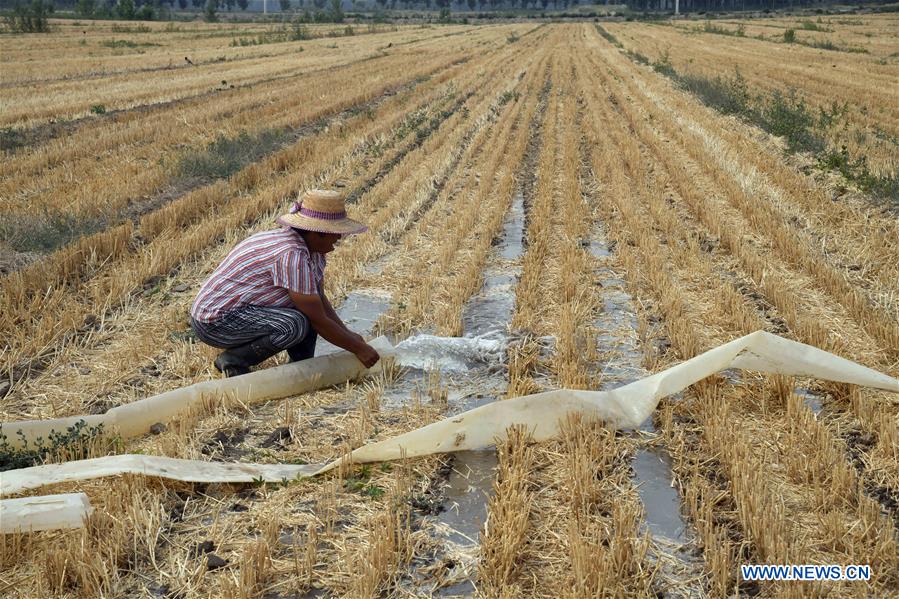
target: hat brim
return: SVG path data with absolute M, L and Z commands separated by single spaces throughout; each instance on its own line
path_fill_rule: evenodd
M 332 220 L 320 219 L 303 215 L 298 213 L 291 213 L 280 216 L 275 220 L 281 225 L 314 232 L 347 235 L 358 234 L 367 231 L 368 227 L 359 222 L 349 218 L 344 218 L 337 220 Z

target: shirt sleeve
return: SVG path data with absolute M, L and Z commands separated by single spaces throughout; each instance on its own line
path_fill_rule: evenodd
M 297 250 L 283 252 L 274 262 L 272 268 L 273 283 L 275 287 L 280 287 L 299 294 L 313 295 L 318 293 L 314 272 L 314 268 L 308 253 Z

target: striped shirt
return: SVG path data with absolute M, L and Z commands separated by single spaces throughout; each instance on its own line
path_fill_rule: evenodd
M 325 256 L 317 252 L 310 252 L 300 234 L 292 228 L 285 228 L 257 233 L 238 244 L 227 256 L 201 288 L 191 310 L 192 317 L 201 322 L 214 322 L 227 312 L 247 306 L 293 307 L 288 291 L 304 294 L 316 294 L 322 292 L 325 262 Z

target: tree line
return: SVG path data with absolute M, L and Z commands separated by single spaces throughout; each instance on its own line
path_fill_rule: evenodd
M 802 7 L 824 7 L 833 5 L 833 1 L 815 0 L 679 0 L 679 9 L 680 13 L 701 12 L 731 12 L 748 10 L 757 11 L 787 9 Z M 630 10 L 646 12 L 675 12 L 675 0 L 623 0 Z M 845 0 L 838 4 L 843 5 L 872 5 L 894 3 L 896 0 Z

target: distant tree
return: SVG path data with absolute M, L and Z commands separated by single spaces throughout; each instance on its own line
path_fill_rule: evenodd
M 342 7 L 342 0 L 331 0 L 330 15 L 331 20 L 336 23 L 342 23 L 344 20 L 344 13 Z
M 90 17 L 94 15 L 96 10 L 96 4 L 95 0 L 79 0 L 76 9 L 77 15 L 84 17 Z
M 153 7 L 149 4 L 144 4 L 139 10 L 135 11 L 135 18 L 139 20 L 153 20 L 156 15 Z
M 218 8 L 218 0 L 207 0 L 204 9 L 204 17 L 207 22 L 214 22 L 218 20 L 217 12 Z
M 549 0 L 540 0 L 540 3 L 542 7 L 542 10 L 546 10 L 549 3 Z
M 291 0 L 279 0 L 281 12 L 286 12 L 290 10 L 291 6 Z
M 237 0 L 237 4 L 239 8 L 243 11 L 247 10 L 248 6 L 248 0 Z
M 178 0 L 178 5 L 181 10 L 185 10 L 187 8 L 188 4 L 188 0 Z
M 200 8 L 205 6 L 205 1 L 207 0 L 191 0 L 193 6 L 197 8 Z
M 117 17 L 128 20 L 134 19 L 136 10 L 133 0 L 118 0 L 116 7 Z
M 5 17 L 6 24 L 10 31 L 27 33 L 32 32 L 49 32 L 50 30 L 48 19 L 49 14 L 54 13 L 54 7 L 52 1 L 37 0 L 33 0 L 27 4 L 14 3 L 12 12 Z
M 488 0 L 478 0 L 478 3 L 480 10 L 484 10 L 484 7 L 488 4 Z
M 469 8 L 470 11 L 472 11 L 476 8 L 478 0 L 467 0 L 467 4 Z

